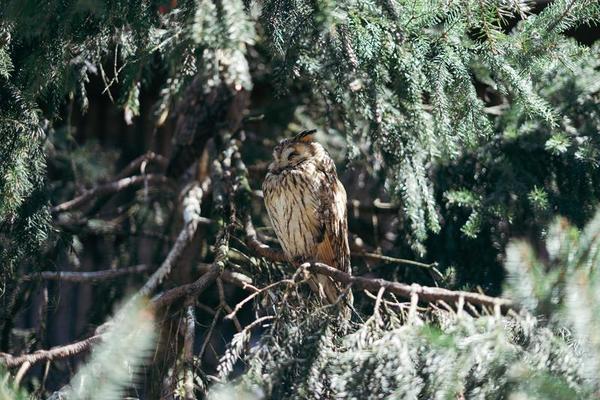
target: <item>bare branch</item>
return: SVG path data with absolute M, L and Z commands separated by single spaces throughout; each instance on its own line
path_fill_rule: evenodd
M 54 214 L 71 210 L 80 207 L 91 200 L 96 197 L 119 192 L 131 187 L 138 186 L 144 184 L 167 184 L 171 182 L 168 178 L 162 175 L 152 174 L 123 178 L 106 184 L 97 186 L 84 192 L 80 195 L 71 200 L 60 204 L 51 208 L 51 212 Z
M 221 275 L 220 278 L 224 281 L 239 287 L 245 290 L 255 292 L 259 290 L 258 288 L 252 285 L 253 281 L 250 277 L 244 274 L 237 272 L 230 271 L 224 270 Z M 208 272 L 212 268 L 211 264 L 200 263 L 197 268 L 200 272 L 204 273 Z
M 247 303 L 262 292 L 270 289 L 281 284 L 294 284 L 294 280 L 285 279 L 278 281 L 258 290 L 250 295 L 238 303 L 235 307 L 229 314 L 225 316 L 225 319 L 229 319 L 233 318 L 238 311 Z
M 438 265 L 435 263 L 427 264 L 411 260 L 387 256 L 374 253 L 364 252 L 352 252 L 351 255 L 354 256 L 369 259 L 381 261 L 389 263 L 395 263 L 411 265 L 423 268 L 429 268 L 427 269 L 433 268 Z
M 194 305 L 188 305 L 185 316 L 185 329 L 184 333 L 183 356 L 184 370 L 185 368 L 183 386 L 186 400 L 194 400 L 194 382 L 193 359 L 193 352 L 195 332 L 195 326 Z
M 33 353 L 19 356 L 15 356 L 5 353 L 0 353 L 0 360 L 7 368 L 11 368 L 19 366 L 25 363 L 28 363 L 32 365 L 44 360 L 53 360 L 65 358 L 78 354 L 89 349 L 94 344 L 101 340 L 102 335 L 98 334 L 83 340 L 67 345 L 54 347 L 48 350 L 39 350 Z
M 252 249 L 256 254 L 260 256 L 268 259 L 275 262 L 288 262 L 287 257 L 280 251 L 273 249 L 269 246 L 259 241 L 257 237 L 256 231 L 252 223 L 251 217 L 247 215 L 245 223 L 246 239 L 246 243 L 250 249 Z
M 4 364 L 6 367 L 11 368 L 19 366 L 26 362 L 32 365 L 43 360 L 51 360 L 69 357 L 80 353 L 89 349 L 92 345 L 101 340 L 103 333 L 100 326 L 96 331 L 98 333 L 91 337 L 78 342 L 63 346 L 59 346 L 48 350 L 40 350 L 33 353 L 19 356 L 15 356 L 5 353 L 0 353 L 0 364 Z M 188 297 L 192 298 L 198 295 L 208 288 L 216 279 L 219 275 L 220 271 L 219 263 L 217 261 L 208 272 L 203 275 L 196 281 L 190 284 L 180 286 L 165 292 L 151 300 L 150 306 L 160 308 L 168 305 L 179 299 Z
M 171 271 L 173 267 L 178 261 L 184 250 L 192 240 L 199 224 L 200 210 L 201 203 L 204 192 L 200 185 L 195 185 L 189 189 L 183 201 L 183 213 L 184 225 L 175 242 L 161 266 L 157 269 L 140 290 L 139 294 L 143 296 L 149 295 L 164 279 Z
M 96 330 L 97 333 L 93 336 L 84 340 L 67 345 L 55 347 L 49 350 L 40 350 L 33 353 L 19 356 L 15 356 L 5 353 L 0 353 L 0 363 L 9 368 L 17 367 L 27 362 L 32 365 L 43 360 L 54 360 L 69 357 L 80 353 L 87 350 L 94 344 L 100 341 L 103 335 L 102 326 Z M 198 295 L 208 288 L 215 280 L 219 276 L 220 268 L 216 262 L 211 269 L 196 281 L 190 284 L 180 286 L 165 292 L 151 300 L 150 305 L 156 308 L 160 308 L 170 304 L 179 299 L 189 297 L 194 297 Z
M 166 168 L 168 161 L 165 157 L 159 154 L 152 152 L 148 152 L 138 157 L 132 161 L 117 175 L 117 179 L 121 179 L 135 174 L 139 172 L 140 173 L 145 174 L 145 168 L 146 164 L 153 162 L 159 165 L 162 169 Z
M 189 297 L 196 297 L 210 286 L 220 274 L 221 267 L 216 262 L 208 272 L 204 274 L 198 279 L 192 283 L 176 287 L 158 295 L 151 300 L 154 307 L 159 308 L 166 306 L 182 298 Z
M 80 271 L 43 271 L 26 275 L 22 278 L 28 281 L 39 279 L 48 280 L 55 280 L 68 282 L 85 283 L 93 283 L 112 279 L 126 275 L 140 273 L 147 271 L 150 267 L 144 264 L 118 269 L 95 271 L 78 272 Z
M 300 266 L 313 272 L 329 276 L 335 280 L 345 284 L 350 284 L 357 288 L 375 292 L 384 287 L 389 292 L 394 293 L 404 298 L 409 299 L 416 295 L 423 301 L 433 303 L 440 301 L 444 301 L 451 304 L 458 303 L 462 297 L 465 302 L 477 305 L 495 307 L 507 308 L 514 307 L 513 302 L 508 299 L 492 297 L 483 294 L 422 286 L 417 284 L 408 284 L 389 281 L 377 278 L 368 278 L 357 276 L 353 276 L 325 264 L 319 263 L 306 263 Z

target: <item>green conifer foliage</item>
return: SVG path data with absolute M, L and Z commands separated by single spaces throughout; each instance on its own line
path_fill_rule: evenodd
M 81 291 L 95 300 L 88 313 L 67 335 L 75 336 L 105 320 L 110 308 L 152 275 L 152 304 L 126 309 L 77 376 L 58 376 L 55 398 L 184 393 L 189 398 L 307 399 L 418 399 L 541 399 L 596 398 L 600 392 L 600 277 L 600 216 L 593 217 L 600 202 L 600 45 L 585 46 L 567 36 L 575 29 L 600 23 L 599 0 L 553 0 L 543 7 L 527 0 L 135 0 L 5 0 L 0 7 L 0 327 L 0 361 L 45 348 L 46 321 L 60 305 L 55 270 L 92 273 L 92 278 L 69 284 L 98 285 Z M 305 270 L 294 271 L 253 249 L 250 237 L 276 246 L 261 199 L 260 185 L 274 144 L 294 130 L 313 127 L 331 152 L 352 201 L 349 214 L 355 276 L 506 294 L 516 304 L 510 309 L 490 309 L 472 304 L 401 302 L 388 291 L 373 293 L 356 290 L 352 321 L 340 320 L 336 305 L 322 306 L 303 283 Z M 150 135 L 153 143 L 135 151 L 147 157 L 121 177 L 119 167 L 132 161 L 123 150 L 87 138 L 71 119 L 99 107 L 102 99 L 119 111 L 125 124 Z M 36 396 L 50 395 L 38 370 L 20 367 L 0 376 L 0 396 L 26 397 L 13 383 L 15 377 Z M 199 142 L 197 166 L 180 173 L 163 173 L 177 153 L 157 144 L 162 128 L 179 147 Z M 88 189 L 137 180 L 139 184 L 92 194 Z M 196 141 L 192 138 L 204 118 L 212 119 L 208 135 Z M 143 307 L 157 307 L 158 340 Z M 197 110 L 233 103 L 239 94 L 242 106 L 202 113 Z M 49 362 L 50 374 L 67 371 L 65 359 Z M 250 289 L 251 296 L 238 310 L 233 301 Z M 83 207 L 59 208 L 84 194 Z M 216 278 L 205 288 L 202 281 L 217 265 Z M 229 129 L 227 118 L 239 121 L 240 129 Z M 397 259 L 423 257 L 433 264 Z M 120 278 L 99 284 L 102 274 Z M 133 376 L 147 366 L 138 386 Z M 189 129 L 176 129 L 181 118 Z
M 219 400 L 226 393 L 235 393 L 248 399 L 267 398 L 418 399 L 422 398 L 441 399 L 467 398 L 472 399 L 518 398 L 535 399 L 593 398 L 600 384 L 596 371 L 600 362 L 599 320 L 600 213 L 581 232 L 563 219 L 556 220 L 550 228 L 546 242 L 547 260 L 541 260 L 527 242 L 513 241 L 507 251 L 505 296 L 515 299 L 522 311 L 503 316 L 491 309 L 478 316 L 459 307 L 458 311 L 439 310 L 425 314 L 399 312 L 388 302 L 377 302 L 370 318 L 344 332 L 334 330 L 326 312 L 315 313 L 313 308 L 294 307 L 292 302 L 283 304 L 274 321 L 257 345 L 242 355 L 249 369 L 229 385 L 216 386 L 210 396 Z M 295 315 L 289 310 L 302 310 L 305 315 Z M 221 362 L 230 362 L 226 356 Z

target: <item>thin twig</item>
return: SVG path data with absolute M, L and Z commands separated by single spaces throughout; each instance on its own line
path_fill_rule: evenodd
M 364 252 L 352 252 L 351 255 L 357 257 L 381 261 L 389 263 L 396 263 L 416 266 L 418 267 L 430 269 L 436 267 L 438 263 L 432 263 L 428 264 L 419 262 L 417 261 L 387 256 L 374 253 Z
M 198 358 L 201 364 L 201 362 L 207 346 L 212 336 L 215 327 L 219 317 L 221 313 L 221 309 L 219 308 L 213 318 L 212 322 L 206 335 L 198 355 Z
M 409 303 L 401 303 L 396 301 L 392 301 L 384 299 L 382 299 L 382 303 L 386 305 L 386 306 L 390 306 L 397 307 L 403 309 L 409 308 Z M 374 300 L 377 300 L 377 296 L 367 290 L 363 290 L 363 293 L 368 297 Z M 426 311 L 426 309 L 424 308 L 419 308 L 420 311 Z
M 220 301 L 219 304 L 222 309 L 229 313 L 233 313 L 231 308 L 226 301 L 224 287 L 220 276 L 216 281 Z M 237 318 L 237 317 L 233 316 L 232 320 L 238 332 L 242 330 L 241 324 Z
M 244 327 L 243 331 L 248 331 L 259 325 L 263 322 L 269 320 L 271 320 L 275 318 L 274 316 L 266 315 L 268 316 L 264 316 L 257 319 L 250 324 L 245 327 Z
M 365 212 L 387 214 L 395 214 L 399 212 L 400 208 L 398 205 L 391 203 L 384 202 L 377 198 L 372 203 L 366 204 L 358 200 L 354 199 L 348 202 L 348 209 L 356 216 L 360 212 Z
M 251 294 L 244 299 L 238 303 L 236 305 L 232 312 L 225 316 L 225 319 L 229 319 L 233 318 L 238 311 L 247 303 L 261 293 L 274 287 L 284 283 L 287 284 L 293 284 L 295 281 L 288 279 L 285 279 L 278 281 L 260 289 L 258 291 Z

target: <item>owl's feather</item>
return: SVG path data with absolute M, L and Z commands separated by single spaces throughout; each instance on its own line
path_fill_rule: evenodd
M 288 259 L 297 264 L 308 261 L 321 262 L 350 273 L 350 263 L 347 233 L 346 194 L 342 184 L 338 179 L 334 163 L 323 147 L 309 138 L 310 132 L 293 139 L 283 141 L 275 148 L 273 161 L 263 184 L 265 203 L 274 230 Z M 310 283 L 312 289 L 321 294 L 329 303 L 337 300 L 341 287 L 327 276 L 317 275 Z

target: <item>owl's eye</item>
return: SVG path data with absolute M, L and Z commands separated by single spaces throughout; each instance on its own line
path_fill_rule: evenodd
M 299 152 L 295 151 L 293 151 L 288 155 L 287 160 L 289 161 L 294 157 L 299 155 Z

